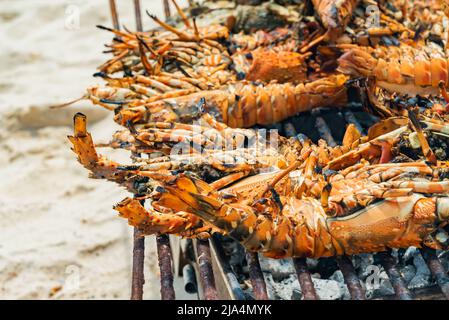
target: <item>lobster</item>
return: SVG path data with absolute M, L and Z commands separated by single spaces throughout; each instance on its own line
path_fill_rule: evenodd
M 290 83 L 282 84 L 270 84 L 263 86 L 242 82 L 228 85 L 220 90 L 201 91 L 171 99 L 165 99 L 145 104 L 145 100 L 135 101 L 139 105 L 126 107 L 122 104 L 116 112 L 115 119 L 118 124 L 135 123 L 143 123 L 151 121 L 187 121 L 198 118 L 198 115 L 206 111 L 222 122 L 232 127 L 248 127 L 258 124 L 267 124 L 276 122 L 301 112 L 324 106 L 335 106 L 342 105 L 346 100 L 346 89 L 344 85 L 347 79 L 344 75 L 333 75 L 314 81 L 294 85 Z
M 447 86 L 448 84 L 448 59 L 444 53 L 437 49 L 429 47 L 430 53 L 426 49 L 422 50 L 405 45 L 398 47 L 380 47 L 373 49 L 368 47 L 346 46 L 341 46 L 346 52 L 338 59 L 340 72 L 353 76 L 372 77 L 376 80 L 376 85 L 391 92 L 396 92 L 401 94 L 416 95 L 422 95 L 439 94 L 440 82 Z

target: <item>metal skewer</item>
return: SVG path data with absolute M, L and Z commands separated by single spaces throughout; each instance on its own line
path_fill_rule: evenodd
M 145 281 L 144 278 L 144 257 L 145 243 L 145 239 L 137 228 L 134 228 L 133 254 L 132 280 L 132 285 L 131 300 L 143 300 L 143 286 Z
M 135 15 L 136 23 L 136 28 L 139 32 L 143 31 L 142 21 L 141 10 L 140 0 L 134 0 Z
M 119 21 L 117 9 L 115 0 L 109 0 L 110 7 L 112 20 L 113 21 L 113 25 L 116 30 L 120 30 L 120 26 Z
M 166 21 L 169 17 L 170 19 L 171 14 L 170 7 L 168 0 L 163 0 L 163 4 Z

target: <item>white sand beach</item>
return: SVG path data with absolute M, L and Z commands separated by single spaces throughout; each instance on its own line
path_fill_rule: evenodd
M 76 160 L 66 136 L 71 133 L 72 116 L 79 110 L 88 115 L 90 131 L 96 141 L 106 141 L 116 129 L 109 112 L 94 106 L 88 101 L 81 101 L 67 108 L 52 111 L 49 106 L 79 98 L 88 86 L 99 82 L 91 76 L 108 55 L 102 54 L 103 44 L 111 41 L 111 34 L 96 28 L 97 24 L 112 26 L 107 0 L 0 0 L 0 254 L 0 299 L 128 299 L 130 295 L 132 244 L 132 230 L 111 207 L 126 196 L 127 192 L 110 182 L 88 179 L 88 173 Z M 146 237 L 145 299 L 159 299 L 159 280 L 154 237 Z M 135 28 L 132 0 L 117 0 L 121 23 L 131 29 Z M 142 7 L 162 17 L 163 11 L 159 0 L 142 0 Z M 128 160 L 125 154 L 104 150 L 116 159 Z M 143 17 L 145 28 L 151 27 L 151 19 Z

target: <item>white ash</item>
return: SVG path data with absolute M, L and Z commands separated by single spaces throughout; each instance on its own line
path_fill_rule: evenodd
M 299 283 L 295 274 L 292 274 L 280 281 L 275 281 L 270 273 L 264 273 L 268 294 L 270 299 L 283 300 L 302 299 L 303 295 Z M 312 278 L 313 283 L 317 294 L 320 300 L 336 300 L 349 299 L 349 293 L 345 285 L 334 280 L 326 279 L 320 279 Z
M 401 268 L 400 267 L 400 272 L 406 284 L 408 285 L 413 278 L 415 277 L 416 273 L 416 267 L 413 265 L 407 265 Z
M 297 299 L 302 299 L 302 292 L 296 275 L 294 266 L 291 259 L 271 259 L 259 256 L 261 268 L 264 273 L 265 280 L 267 285 L 267 289 L 270 299 L 280 299 L 284 300 Z M 322 300 L 332 300 L 349 299 L 350 297 L 348 289 L 344 283 L 344 278 L 340 271 L 336 271 L 330 279 L 320 279 L 320 274 L 313 274 L 312 279 L 318 297 Z M 317 260 L 308 259 L 307 263 L 311 265 L 315 265 Z
M 384 296 L 394 295 L 395 293 L 388 276 L 386 272 L 382 268 L 376 280 L 372 279 L 362 282 L 366 292 L 366 297 L 369 299 L 376 298 Z
M 367 277 L 371 275 L 372 273 L 371 269 L 370 267 L 374 265 L 374 258 L 372 254 L 359 254 L 361 255 L 353 256 L 352 258 L 352 262 L 356 271 L 358 271 L 358 276 L 361 280 L 365 281 Z
M 438 255 L 446 273 L 449 273 L 449 251 L 444 251 L 446 252 L 442 252 Z
M 293 263 L 291 259 L 273 259 L 267 258 L 259 254 L 259 259 L 261 268 L 264 273 L 270 273 L 274 279 L 281 279 L 289 276 L 290 275 L 295 273 L 295 269 Z

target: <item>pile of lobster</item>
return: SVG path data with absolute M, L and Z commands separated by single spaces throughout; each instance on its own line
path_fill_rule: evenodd
M 102 78 L 106 84 L 89 88 L 85 98 L 114 112 L 116 122 L 123 126 L 105 146 L 129 150 L 133 163 L 120 164 L 98 154 L 91 136 L 87 131 L 87 118 L 78 112 L 74 120 L 74 134 L 69 138 L 81 164 L 91 172 L 91 176 L 116 182 L 135 195 L 120 202 L 113 209 L 144 234 L 174 234 L 186 237 L 207 238 L 216 233 L 233 237 L 249 250 L 261 252 L 270 257 L 322 257 L 425 245 L 437 249 L 448 249 L 449 195 L 449 95 L 446 91 L 449 81 L 448 22 L 445 2 L 436 1 L 312 0 L 310 4 L 301 1 L 203 1 L 183 10 L 172 0 L 179 16 L 166 22 L 148 14 L 160 27 L 144 32 L 123 31 L 102 27 L 114 33 L 113 42 L 106 47 L 113 57 L 101 66 L 95 76 Z M 348 126 L 341 145 L 330 146 L 321 140 L 316 144 L 302 134 L 289 139 L 271 131 L 255 129 L 254 126 L 276 123 L 301 112 L 323 107 L 346 107 L 350 88 L 355 86 L 364 99 L 366 110 L 383 118 L 363 136 L 353 124 Z

